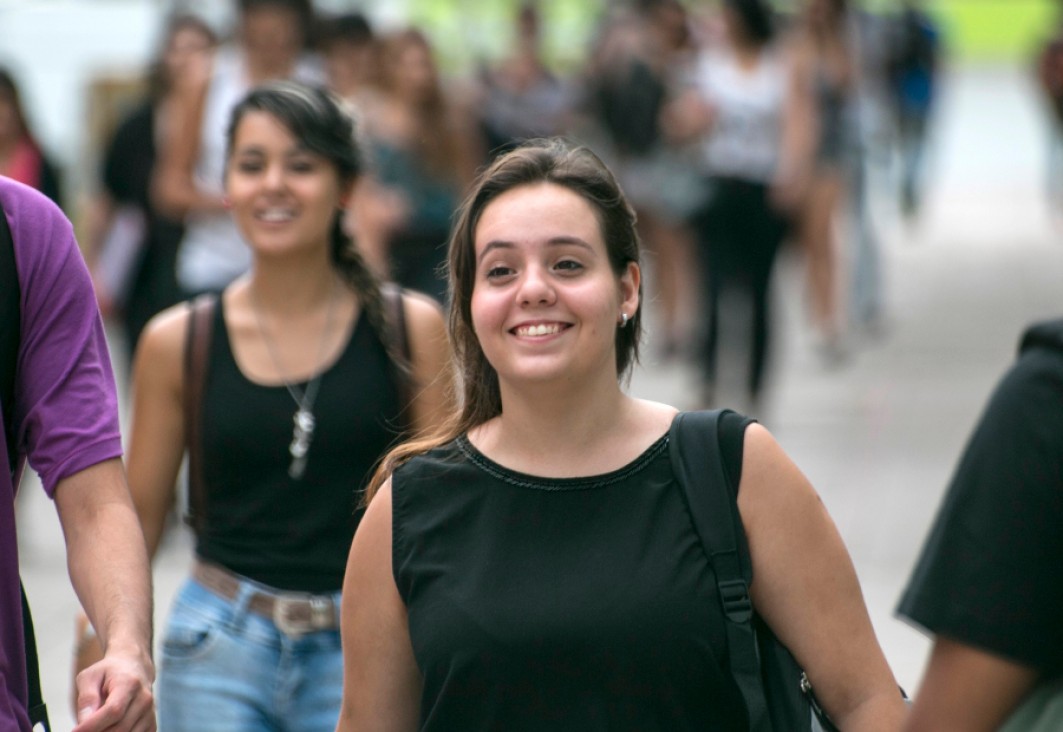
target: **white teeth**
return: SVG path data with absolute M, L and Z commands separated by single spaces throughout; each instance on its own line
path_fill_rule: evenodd
M 518 328 L 518 334 L 524 336 L 541 336 L 559 333 L 562 327 L 558 324 L 540 324 Z
M 287 209 L 269 209 L 259 214 L 259 218 L 265 222 L 272 223 L 287 221 L 293 218 L 294 215 L 292 211 Z

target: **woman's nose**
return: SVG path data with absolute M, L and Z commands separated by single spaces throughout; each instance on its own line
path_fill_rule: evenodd
M 270 189 L 278 189 L 284 187 L 284 170 L 282 165 L 271 165 L 266 168 L 263 179 L 265 186 Z
M 538 266 L 527 267 L 521 281 L 521 286 L 519 295 L 521 304 L 528 305 L 551 304 L 555 295 L 553 286 L 545 272 Z

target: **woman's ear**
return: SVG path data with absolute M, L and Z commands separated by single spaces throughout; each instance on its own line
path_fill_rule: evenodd
M 640 304 L 641 268 L 636 262 L 628 262 L 624 271 L 619 280 L 619 290 L 621 298 L 620 310 L 633 318 Z
M 338 197 L 338 208 L 342 210 L 349 210 L 352 201 L 358 184 L 358 179 L 357 178 L 345 183 L 341 182 Z

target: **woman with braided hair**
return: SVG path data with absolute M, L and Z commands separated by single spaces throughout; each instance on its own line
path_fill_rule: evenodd
M 441 311 L 429 298 L 404 294 L 393 312 L 344 227 L 342 218 L 363 163 L 352 119 L 328 92 L 292 82 L 276 82 L 253 89 L 233 110 L 228 132 L 225 182 L 226 204 L 254 254 L 251 270 L 224 290 L 205 320 L 200 304 L 176 306 L 156 317 L 146 329 L 134 365 L 133 428 L 128 457 L 130 482 L 151 553 L 158 547 L 188 434 L 193 482 L 201 486 L 201 501 L 190 500 L 196 532 L 196 559 L 192 574 L 178 594 L 163 637 L 158 688 L 160 725 L 167 730 L 333 730 L 341 700 L 342 666 L 338 622 L 344 558 L 362 513 L 362 491 L 380 455 L 401 436 L 431 429 L 446 411 L 448 348 Z M 187 334 L 209 322 L 206 365 L 200 378 L 185 363 L 186 349 L 200 342 Z M 198 407 L 187 407 L 185 396 L 201 388 Z

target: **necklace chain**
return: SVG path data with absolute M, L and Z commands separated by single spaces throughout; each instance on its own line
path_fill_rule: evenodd
M 252 313 L 270 359 L 276 371 L 297 407 L 293 420 L 293 433 L 289 448 L 291 459 L 288 473 L 291 478 L 297 480 L 301 479 L 305 471 L 309 450 L 314 434 L 316 423 L 313 408 L 324 371 L 323 361 L 338 299 L 337 292 L 338 288 L 334 286 L 332 295 L 330 299 L 315 361 L 315 371 L 303 392 L 290 381 L 281 365 L 278 352 L 265 327 L 253 285 L 249 290 Z

